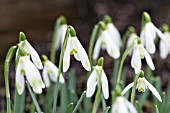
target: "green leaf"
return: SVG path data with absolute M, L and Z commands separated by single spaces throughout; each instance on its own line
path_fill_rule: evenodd
M 73 103 L 70 103 L 67 108 L 65 113 L 71 113 L 73 108 Z
M 110 108 L 110 106 L 109 106 L 105 108 L 102 113 L 108 113 L 108 112 Z
M 61 103 L 60 107 L 61 109 L 61 113 L 65 113 L 66 111 L 66 110 L 68 103 L 68 93 L 66 83 L 65 84 L 61 84 L 61 97 L 60 95 Z
M 33 92 L 32 91 L 32 90 L 27 82 L 26 81 L 27 87 L 28 89 L 30 94 L 35 106 L 38 113 L 42 113 L 41 110 L 41 109 L 35 96 Z
M 106 107 L 106 102 L 103 95 L 101 94 L 102 106 L 103 109 L 106 109 L 107 105 Z
M 77 110 L 84 98 L 86 93 L 86 91 L 84 91 L 81 96 L 79 100 L 72 113 L 76 113 Z
M 159 113 L 158 107 L 159 106 L 155 105 L 156 113 Z
M 136 100 L 137 109 L 138 113 L 143 113 L 140 103 L 137 101 Z
M 21 95 L 19 95 L 16 88 L 15 87 L 15 91 L 14 104 L 14 113 L 24 113 L 25 99 L 25 89 Z

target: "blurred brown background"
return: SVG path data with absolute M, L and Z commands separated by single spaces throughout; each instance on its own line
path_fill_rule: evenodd
M 170 26 L 170 1 L 166 0 L 0 0 L 0 110 L 5 110 L 4 102 L 5 96 L 3 72 L 3 65 L 5 56 L 9 47 L 17 43 L 18 41 L 18 35 L 21 30 L 26 34 L 27 38 L 40 54 L 45 54 L 49 55 L 50 53 L 51 39 L 53 34 L 53 30 L 56 18 L 63 14 L 68 19 L 68 23 L 75 27 L 80 40 L 87 50 L 89 43 L 90 34 L 93 27 L 105 14 L 109 14 L 113 19 L 114 23 L 120 31 L 122 36 L 128 26 L 132 25 L 136 27 L 138 34 L 140 30 L 140 25 L 141 15 L 143 11 L 149 12 L 155 25 L 159 27 L 161 24 L 166 23 Z M 10 78 L 13 79 L 14 77 Z M 10 83 L 14 84 L 13 82 Z

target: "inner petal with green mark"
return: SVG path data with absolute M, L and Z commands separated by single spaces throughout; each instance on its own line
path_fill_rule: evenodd
M 75 49 L 72 49 L 70 52 L 71 56 L 74 52 L 75 53 L 79 52 Z

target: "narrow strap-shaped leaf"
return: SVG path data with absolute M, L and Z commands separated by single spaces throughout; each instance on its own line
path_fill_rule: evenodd
M 68 93 L 66 83 L 65 84 L 61 84 L 61 97 L 60 95 L 61 102 L 60 106 L 61 110 L 61 113 L 65 113 L 66 111 L 66 110 L 68 103 Z
M 106 102 L 103 95 L 101 95 L 102 104 L 102 108 L 105 109 L 106 109 L 107 105 L 106 107 Z
M 70 103 L 67 108 L 65 113 L 71 113 L 73 108 L 73 103 Z
M 4 71 L 5 85 L 6 94 L 7 108 L 7 113 L 11 113 L 11 108 L 10 97 L 9 82 L 9 68 L 12 60 L 15 52 L 16 52 L 17 47 L 16 46 L 12 46 L 8 51 L 8 52 L 5 59 L 4 67 Z
M 24 113 L 25 99 L 25 89 L 21 95 L 19 95 L 16 88 L 15 87 L 15 91 L 14 104 L 14 113 Z
M 77 110 L 84 98 L 86 93 L 86 91 L 84 91 L 81 96 L 79 100 L 72 113 L 76 113 Z
M 41 109 L 35 96 L 33 92 L 32 91 L 32 90 L 27 82 L 26 82 L 29 92 L 33 101 L 35 106 L 38 113 L 42 113 L 41 110 Z
M 143 113 L 140 103 L 137 101 L 136 100 L 137 109 L 138 113 Z
M 110 108 L 110 106 L 109 106 L 105 108 L 102 113 L 108 113 Z

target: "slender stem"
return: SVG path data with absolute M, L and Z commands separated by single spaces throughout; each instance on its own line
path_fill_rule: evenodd
M 9 68 L 12 60 L 15 52 L 16 52 L 17 46 L 12 46 L 8 51 L 8 53 L 7 53 L 4 65 L 4 71 L 5 85 L 6 92 L 7 106 L 7 113 L 11 113 L 11 110 L 10 97 L 9 82 Z
M 98 82 L 98 89 L 95 97 L 95 101 L 93 107 L 92 113 L 96 113 L 97 111 L 99 101 L 101 93 L 101 84 L 99 80 Z
M 56 47 L 57 45 L 56 44 L 58 36 L 57 38 L 58 35 L 60 22 L 58 21 L 60 20 L 56 20 L 55 29 L 54 27 L 54 32 L 52 40 L 51 51 L 50 60 L 54 63 L 55 63 L 56 51 Z
M 133 105 L 134 102 L 135 92 L 138 78 L 140 74 L 140 73 L 136 75 L 135 78 L 134 83 L 131 94 L 131 102 Z
M 116 86 L 120 85 L 120 82 L 122 74 L 122 70 L 125 59 L 128 54 L 130 49 L 134 46 L 135 42 L 136 39 L 139 39 L 137 38 L 135 38 L 132 43 L 125 51 L 123 54 L 120 64 L 118 75 L 117 80 Z
M 79 100 L 72 113 L 76 113 L 77 110 L 84 98 L 86 93 L 86 91 L 84 91 L 81 96 Z
M 58 95 L 59 83 L 60 76 L 63 63 L 63 58 L 64 54 L 67 44 L 67 43 L 69 36 L 70 30 L 70 26 L 68 26 L 67 29 L 65 36 L 62 50 L 60 56 L 59 66 L 57 80 L 56 84 L 54 88 L 55 88 L 54 91 L 54 97 L 53 106 L 52 113 L 56 113 L 57 99 Z

